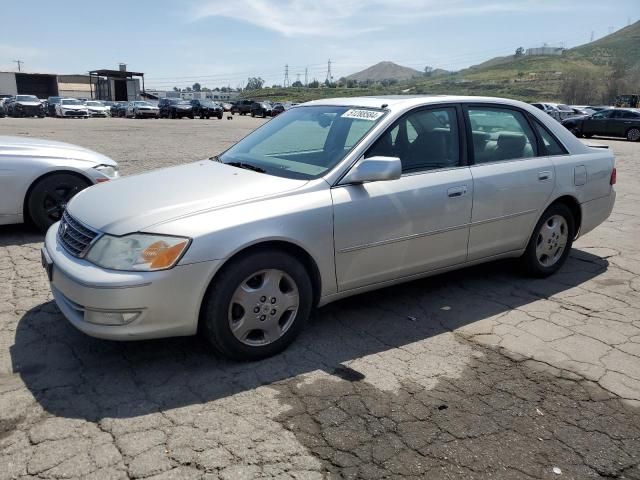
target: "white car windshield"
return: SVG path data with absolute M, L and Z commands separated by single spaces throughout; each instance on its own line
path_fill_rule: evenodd
M 62 105 L 82 105 L 82 102 L 78 101 L 80 100 L 70 99 L 64 99 L 60 101 Z
M 282 177 L 308 179 L 319 177 L 332 168 L 379 122 L 386 112 L 378 109 L 340 106 L 310 106 L 294 108 L 278 116 L 239 142 L 220 156 L 220 161 Z
M 39 102 L 39 100 L 36 96 L 30 95 L 17 95 L 16 97 L 16 101 L 29 102 Z

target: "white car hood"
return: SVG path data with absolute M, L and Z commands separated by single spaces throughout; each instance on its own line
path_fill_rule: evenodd
M 90 227 L 112 235 L 121 235 L 142 231 L 155 225 L 189 215 L 226 207 L 284 193 L 302 187 L 308 181 L 282 178 L 229 166 L 208 159 L 195 163 L 148 172 L 97 185 L 83 191 L 74 197 L 67 207 L 69 213 L 75 218 Z
M 33 101 L 17 101 L 16 103 L 20 104 L 24 106 L 37 106 L 41 105 L 41 102 Z
M 40 139 L 27 137 L 7 136 L 0 136 L 0 159 L 4 156 L 16 156 L 25 157 L 25 160 L 36 158 L 36 157 L 51 160 L 58 158 L 63 159 L 71 159 L 83 161 L 96 165 L 105 165 L 118 166 L 115 161 L 106 156 L 83 147 L 66 143 L 45 139 Z
M 86 106 L 82 105 L 66 105 L 60 104 L 60 108 L 70 110 L 86 110 L 87 108 Z

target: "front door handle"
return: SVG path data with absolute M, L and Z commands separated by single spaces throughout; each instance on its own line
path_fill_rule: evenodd
M 448 188 L 447 193 L 448 197 L 452 198 L 464 196 L 467 192 L 467 186 L 465 185 L 461 185 L 463 186 L 459 186 Z
M 550 179 L 552 174 L 551 171 L 543 171 L 538 173 L 538 177 L 539 181 L 546 181 Z

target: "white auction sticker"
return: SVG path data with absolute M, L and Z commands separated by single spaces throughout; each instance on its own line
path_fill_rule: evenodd
M 370 110 L 356 109 L 350 109 L 341 115 L 342 118 L 348 118 L 359 119 L 363 120 L 374 121 L 381 117 L 385 113 L 381 111 Z

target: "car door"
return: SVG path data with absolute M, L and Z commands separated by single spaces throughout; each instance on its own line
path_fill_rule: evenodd
M 583 120 L 583 126 L 582 130 L 585 135 L 602 135 L 604 136 L 609 135 L 608 123 L 610 118 L 615 110 L 610 109 L 608 110 L 604 110 L 597 112 Z
M 465 262 L 467 253 L 468 227 L 471 216 L 473 185 L 462 142 L 461 109 L 455 105 L 416 109 L 403 116 L 378 138 L 364 156 L 393 156 L 401 158 L 403 171 L 401 179 L 352 185 L 339 185 L 332 188 L 334 207 L 334 232 L 336 272 L 339 291 L 343 291 L 418 274 Z
M 554 168 L 550 159 L 539 151 L 537 138 L 525 112 L 518 109 L 492 105 L 470 104 L 464 108 L 468 129 L 467 137 L 473 139 L 470 171 L 473 178 L 473 210 L 470 229 L 468 257 L 469 261 L 495 256 L 524 248 L 532 230 L 554 188 Z

